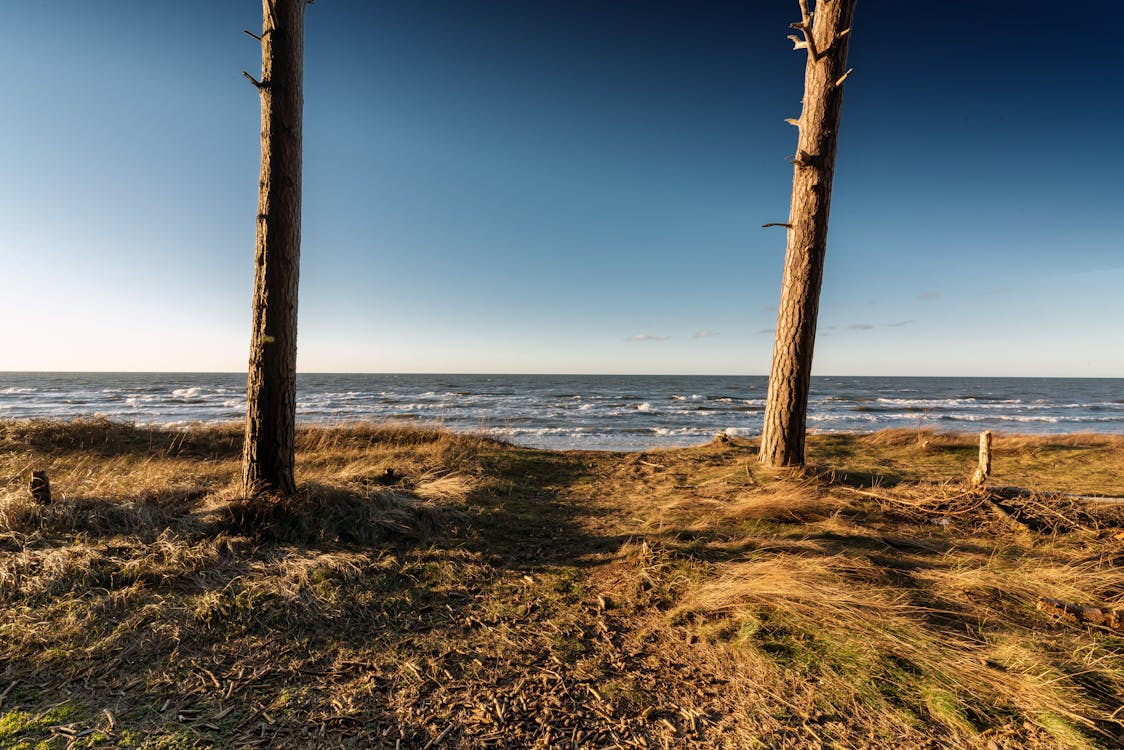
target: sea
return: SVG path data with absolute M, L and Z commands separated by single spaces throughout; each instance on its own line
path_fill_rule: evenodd
M 325 424 L 396 421 L 441 426 L 456 431 L 483 433 L 520 445 L 557 449 L 640 450 L 705 443 L 720 432 L 732 436 L 755 436 L 761 432 L 767 385 L 765 376 L 501 375 L 395 374 L 299 374 L 297 380 L 298 422 Z M 870 432 L 888 428 L 931 429 L 944 432 L 1065 433 L 1124 433 L 1124 379 L 905 377 L 821 377 L 812 378 L 807 427 L 813 432 Z M 0 419 L 68 419 L 97 416 L 128 423 L 179 427 L 239 421 L 245 417 L 245 373 L 46 373 L 0 372 Z

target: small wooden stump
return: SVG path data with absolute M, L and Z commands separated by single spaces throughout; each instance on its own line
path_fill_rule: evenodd
M 991 469 L 991 451 L 992 435 L 991 431 L 985 431 L 980 434 L 978 466 L 971 479 L 971 485 L 974 487 L 982 486 L 989 476 Z
M 45 471 L 32 471 L 29 487 L 30 494 L 34 501 L 40 504 L 45 505 L 50 504 L 51 500 L 51 494 L 49 478 Z

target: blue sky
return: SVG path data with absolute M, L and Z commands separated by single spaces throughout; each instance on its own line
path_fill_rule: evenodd
M 307 10 L 304 211 L 298 367 L 303 371 L 767 374 L 784 249 L 784 231 L 759 225 L 787 218 L 795 131 L 783 119 L 799 115 L 804 60 L 786 39 L 797 2 L 528 2 L 512 0 L 321 0 Z M 1124 55 L 1101 35 L 1124 21 L 1120 5 L 974 2 L 931 4 L 862 0 L 852 38 L 815 363 L 817 374 L 1124 376 L 1124 158 L 1121 154 Z M 260 49 L 241 29 L 260 30 L 260 5 L 251 0 L 196 2 L 46 0 L 3 4 L 0 25 L 0 370 L 242 371 L 247 361 L 258 165 L 259 100 L 240 72 L 260 70 Z

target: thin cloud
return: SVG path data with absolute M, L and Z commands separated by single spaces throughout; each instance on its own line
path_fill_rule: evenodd
M 623 339 L 629 342 L 642 342 L 665 341 L 671 338 L 670 336 L 666 336 L 646 334 L 637 334 Z
M 771 334 L 775 334 L 775 328 L 763 328 L 756 331 L 755 335 Z
M 901 327 L 911 325 L 915 323 L 915 320 L 910 319 L 887 324 L 886 323 L 887 327 Z
M 941 292 L 937 291 L 927 291 L 921 293 L 917 295 L 917 298 L 923 300 L 932 300 L 937 298 L 941 296 Z
M 876 327 L 871 324 L 861 323 L 847 325 L 849 330 L 866 331 L 872 330 Z
M 701 339 L 716 336 L 720 333 L 707 329 L 706 329 L 695 332 L 692 336 L 693 339 Z

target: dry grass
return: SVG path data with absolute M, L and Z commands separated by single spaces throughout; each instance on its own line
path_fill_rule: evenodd
M 1119 631 L 1060 619 L 1035 607 L 1041 596 L 1107 609 L 1124 609 L 1124 506 L 1056 494 L 1124 494 L 1124 438 L 1082 436 L 996 439 L 995 483 L 1033 489 L 1029 495 L 987 495 L 962 486 L 976 455 L 972 437 L 909 431 L 812 438 L 808 473 L 767 472 L 754 462 L 754 446 L 741 440 L 646 454 L 550 453 L 398 424 L 303 429 L 298 438 L 298 496 L 247 500 L 237 490 L 240 433 L 232 427 L 171 431 L 97 421 L 0 423 L 0 748 L 340 747 L 463 748 L 685 747 L 712 748 L 1114 748 L 1124 743 L 1124 639 Z M 55 502 L 37 506 L 25 488 L 30 469 L 49 471 Z

